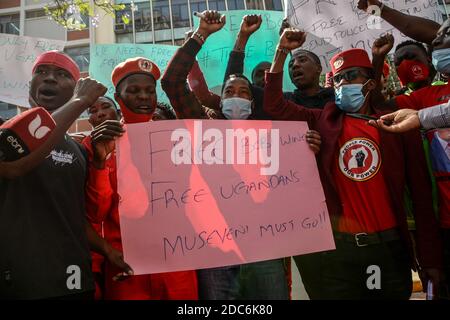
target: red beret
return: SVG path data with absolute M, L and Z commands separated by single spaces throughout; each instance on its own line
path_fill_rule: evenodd
M 73 59 L 66 55 L 55 50 L 51 50 L 53 51 L 48 51 L 38 56 L 34 63 L 32 70 L 32 74 L 34 74 L 36 69 L 40 65 L 53 65 L 65 70 L 71 74 L 72 78 L 76 81 L 78 81 L 80 77 L 80 71 L 78 66 Z
M 160 71 L 157 65 L 151 61 L 145 58 L 141 57 L 134 58 L 130 58 L 121 63 L 116 66 L 112 72 L 111 79 L 112 77 L 112 82 L 115 88 L 119 83 L 119 82 L 128 76 L 134 74 L 146 74 L 150 75 L 157 81 L 160 77 Z
M 331 58 L 330 62 L 333 74 L 333 75 L 345 69 L 354 67 L 373 68 L 369 57 L 366 51 L 362 49 L 351 49 L 337 54 Z

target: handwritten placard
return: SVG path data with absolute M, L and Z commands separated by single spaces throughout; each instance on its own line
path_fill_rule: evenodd
M 245 76 L 251 80 L 251 75 L 252 71 L 257 64 L 264 61 L 272 62 L 279 39 L 279 30 L 284 17 L 283 12 L 279 11 L 245 10 L 233 10 L 231 11 L 222 12 L 226 17 L 226 24 L 221 30 L 211 35 L 206 41 L 201 50 L 197 55 L 197 59 L 210 88 L 213 88 L 215 92 L 220 92 L 225 74 L 230 52 L 233 49 L 242 19 L 245 15 L 254 14 L 262 15 L 262 23 L 260 29 L 252 35 L 247 44 L 245 51 L 244 72 Z M 286 62 L 283 83 L 283 90 L 292 92 L 295 88 L 290 79 Z M 199 24 L 199 18 L 194 17 L 194 24 L 197 28 Z
M 371 50 L 374 40 L 384 33 L 389 32 L 393 34 L 396 41 L 395 45 L 409 39 L 380 17 L 369 15 L 357 8 L 358 0 L 345 1 L 331 0 L 285 0 L 285 7 L 286 15 L 292 25 L 308 32 L 307 40 L 302 48 L 315 52 L 320 58 L 325 71 L 330 71 L 329 61 L 336 53 L 353 48 L 361 48 L 367 50 L 371 56 Z M 382 2 L 388 6 L 401 12 L 426 18 L 442 23 L 442 14 L 439 10 L 436 0 L 394 0 Z M 373 10 L 378 10 L 376 6 Z
M 206 268 L 251 262 L 334 249 L 334 243 L 323 191 L 319 178 L 315 157 L 305 141 L 306 123 L 294 122 L 203 120 L 173 120 L 127 125 L 125 134 L 118 142 L 117 154 L 118 168 L 118 189 L 121 199 L 119 206 L 122 241 L 125 258 L 137 274 L 144 274 Z
M 168 63 L 178 48 L 178 46 L 150 44 L 113 44 L 109 45 L 103 44 L 97 44 L 91 50 L 91 59 L 89 69 L 89 75 L 106 86 L 108 90 L 106 95 L 113 98 L 115 90 L 111 80 L 111 74 L 115 66 L 129 58 L 138 57 L 145 57 L 157 64 L 161 71 L 161 76 L 164 72 Z M 169 100 L 167 96 L 160 86 L 160 81 L 157 81 L 157 89 L 158 101 L 169 102 Z
M 29 98 L 29 81 L 31 80 L 33 64 L 37 57 L 44 52 L 51 50 L 57 50 L 62 51 L 64 48 L 64 41 L 51 40 L 47 39 L 13 35 L 0 33 L 0 101 L 24 107 L 29 107 L 28 96 Z

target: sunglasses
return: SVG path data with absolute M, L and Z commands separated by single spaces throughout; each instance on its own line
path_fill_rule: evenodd
M 367 76 L 367 75 L 363 73 L 358 69 L 353 69 L 355 70 L 350 70 L 343 73 L 334 75 L 333 78 L 334 84 L 338 84 L 344 79 L 349 82 L 350 82 L 356 79 L 360 76 L 368 77 Z

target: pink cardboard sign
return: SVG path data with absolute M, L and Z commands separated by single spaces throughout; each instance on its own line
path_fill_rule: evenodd
M 305 122 L 205 120 L 172 120 L 126 125 L 126 133 L 118 142 L 117 154 L 118 168 L 118 189 L 121 199 L 119 206 L 121 231 L 125 259 L 137 274 L 145 274 L 207 268 L 267 260 L 301 254 L 335 249 L 329 217 L 314 155 L 306 143 L 305 135 L 308 128 Z

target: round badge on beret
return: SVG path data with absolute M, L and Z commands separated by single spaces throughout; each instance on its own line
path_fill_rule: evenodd
M 412 71 L 415 76 L 421 76 L 423 74 L 423 70 L 422 70 L 421 66 L 417 65 L 415 65 L 412 67 Z
M 145 59 L 141 59 L 138 61 L 138 65 L 140 69 L 146 72 L 147 72 L 151 73 L 153 65 L 151 61 Z
M 344 64 L 344 60 L 343 57 L 338 57 L 340 58 L 336 59 L 336 62 L 335 60 L 333 64 L 334 68 L 335 69 L 339 69 Z

